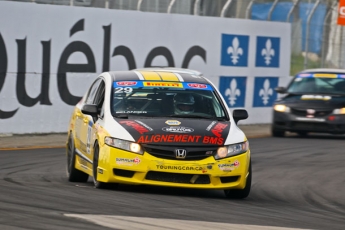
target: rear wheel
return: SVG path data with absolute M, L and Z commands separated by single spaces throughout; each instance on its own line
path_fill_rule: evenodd
M 249 194 L 251 189 L 252 173 L 251 164 L 250 162 L 248 173 L 249 171 L 249 174 L 246 180 L 246 185 L 244 189 L 230 189 L 224 190 L 225 195 L 227 198 L 234 199 L 243 199 L 247 197 L 248 197 Z
M 76 153 L 73 139 L 72 134 L 69 137 L 67 145 L 67 162 L 66 171 L 68 179 L 71 182 L 87 182 L 89 175 L 75 168 L 76 157 Z

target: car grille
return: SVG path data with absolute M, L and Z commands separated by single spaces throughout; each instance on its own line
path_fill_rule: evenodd
M 113 169 L 113 171 L 114 175 L 123 177 L 127 177 L 129 178 L 133 177 L 134 173 L 135 173 L 134 171 L 119 169 Z
M 145 179 L 147 180 L 151 180 L 164 182 L 179 183 L 192 184 L 210 184 L 210 179 L 208 175 L 201 175 L 187 174 L 171 173 L 163 172 L 149 171 L 146 175 Z M 192 179 L 195 179 L 194 183 Z
M 330 128 L 331 128 L 328 124 L 324 123 L 306 122 L 292 122 L 291 127 L 292 128 L 299 129 L 303 129 L 313 131 L 317 131 L 319 130 L 324 131 L 329 129 Z
M 166 146 L 152 145 L 144 144 L 142 145 L 145 151 L 154 156 L 158 158 L 166 159 L 183 160 L 201 160 L 213 155 L 216 153 L 218 147 L 212 146 L 200 147 L 193 147 L 187 146 L 189 147 L 170 146 Z M 175 150 L 177 149 L 185 149 L 187 153 L 186 152 L 186 157 L 182 159 L 180 158 L 176 158 L 176 155 Z
M 231 176 L 227 177 L 220 177 L 221 182 L 223 183 L 227 183 L 236 182 L 239 178 L 239 176 Z
M 331 114 L 333 110 L 329 109 L 315 109 L 315 113 L 312 115 L 315 117 L 322 117 L 327 116 Z M 307 109 L 303 108 L 299 109 L 300 108 L 291 108 L 291 113 L 297 116 L 305 117 L 310 114 L 307 113 Z

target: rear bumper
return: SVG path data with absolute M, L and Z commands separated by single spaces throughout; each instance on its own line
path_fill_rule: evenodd
M 333 134 L 345 134 L 345 115 L 334 115 L 314 118 L 300 117 L 290 113 L 276 112 L 275 110 L 273 113 L 273 119 L 272 128 L 276 131 L 306 132 L 330 133 Z

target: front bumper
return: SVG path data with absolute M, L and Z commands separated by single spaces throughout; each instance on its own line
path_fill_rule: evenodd
M 273 114 L 273 118 L 272 129 L 276 131 L 306 132 L 330 133 L 333 134 L 345 134 L 345 115 L 332 115 L 317 117 L 312 117 L 298 116 L 294 114 L 274 111 Z
M 211 156 L 204 159 L 195 161 L 173 160 L 162 159 L 153 156 L 146 152 L 142 155 L 136 154 L 104 145 L 100 150 L 100 154 L 97 179 L 102 182 L 132 184 L 140 184 L 177 187 L 207 189 L 227 189 L 232 188 L 243 189 L 246 184 L 246 177 L 247 177 L 250 159 L 250 151 L 236 156 L 227 158 L 220 160 L 216 160 Z

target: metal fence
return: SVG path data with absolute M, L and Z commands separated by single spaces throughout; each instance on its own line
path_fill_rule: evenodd
M 344 30 L 342 26 L 337 25 L 338 9 L 338 0 L 14 0 L 22 2 L 30 2 L 38 4 L 48 4 L 78 6 L 103 8 L 125 10 L 134 10 L 146 12 L 150 12 L 180 14 L 186 14 L 198 16 L 208 16 L 217 17 L 238 18 L 255 20 L 278 21 L 291 23 L 292 27 L 291 34 L 291 75 L 308 68 L 328 67 L 331 68 L 345 68 L 345 41 Z

